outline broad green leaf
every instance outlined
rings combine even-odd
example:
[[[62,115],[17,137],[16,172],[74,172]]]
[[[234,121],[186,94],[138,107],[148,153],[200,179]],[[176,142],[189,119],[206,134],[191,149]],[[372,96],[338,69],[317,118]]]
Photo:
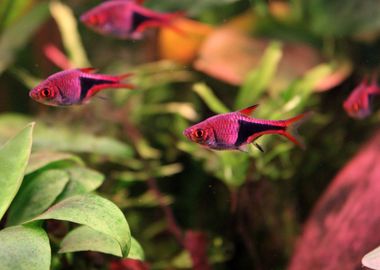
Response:
[[[241,109],[253,105],[266,89],[270,83],[274,78],[279,62],[282,56],[282,48],[281,44],[277,42],[273,42],[266,50],[261,60],[259,67],[248,74],[246,80],[239,91],[235,103],[235,109]]]
[[[24,174],[30,154],[32,145],[32,135],[34,124],[33,122],[25,128],[15,137],[7,142],[0,150],[0,219],[2,218],[5,212],[16,195],[21,185]]]
[[[112,202],[97,195],[91,194],[84,195],[79,195],[68,198],[58,203],[39,216],[31,221],[39,220],[54,219],[59,220],[68,221],[88,226],[95,230],[103,233],[115,239],[119,244],[123,256],[127,256],[131,245],[131,236],[128,223],[120,209],[114,204]]]
[[[128,255],[128,258],[133,259],[140,260],[144,260],[145,258],[145,256],[144,251],[140,244],[136,239],[132,237],[131,244],[131,248]]]
[[[59,253],[75,252],[80,251],[95,251],[110,254],[115,256],[122,257],[119,243],[113,238],[108,235],[101,232],[95,230],[87,226],[81,226],[71,231],[69,234],[67,234],[61,243]],[[131,242],[131,252],[132,250],[133,239]]]
[[[78,157],[71,154],[59,152],[41,151],[39,151],[31,154],[30,158],[25,174],[29,174],[41,169],[50,164],[53,163],[60,161],[70,161],[76,163],[83,164],[82,160]]]
[[[90,66],[90,64],[83,46],[77,27],[77,21],[71,9],[66,5],[58,1],[51,1],[50,6],[50,11],[52,15],[57,23],[62,36],[63,43],[69,55],[70,60],[73,62],[76,67],[85,67]]]
[[[48,237],[45,231],[38,227],[31,225],[24,225],[20,226],[13,226],[0,231],[0,270],[50,270],[51,251]]]
[[[43,172],[32,179],[26,179],[11,206],[10,209],[7,221],[7,225],[13,225],[20,224],[37,216],[50,207],[57,197],[63,190],[69,180],[69,176],[65,171],[59,170],[48,170]]]
[[[18,21],[5,29],[0,38],[0,74],[12,63],[15,57],[18,50],[22,48],[33,34],[39,27],[48,17],[48,10],[47,3],[40,3],[33,8],[30,13],[29,13],[24,16]]]
[[[193,87],[193,89],[202,99],[212,111],[218,114],[222,113],[226,113],[230,111],[229,110],[214,94],[211,89],[207,87],[204,83],[196,83]]]
[[[34,131],[33,150],[39,150],[58,151],[80,153],[92,153],[117,158],[125,158],[133,156],[133,149],[128,145],[111,137],[97,136],[85,131],[76,130],[72,130],[66,126],[58,126],[60,125],[50,126],[44,125],[44,123],[40,122]],[[0,116],[0,143],[10,136],[13,136],[21,128],[31,121],[31,118],[18,114],[5,114]]]
[[[88,193],[95,190],[103,183],[104,179],[104,175],[96,171],[87,168],[81,167],[72,167],[64,170],[68,173],[70,180],[63,191],[58,198],[58,200],[62,200],[68,197],[81,194]]]
[[[105,234],[95,230],[87,226],[81,226],[71,231],[61,242],[61,247],[59,253],[75,252],[82,251],[93,251],[105,253],[120,257],[122,257],[119,245],[117,241],[111,237]],[[128,256],[128,258],[140,260],[144,260],[145,255],[143,250],[141,246],[133,236],[131,239],[131,247]]]
[[[77,131],[73,131],[64,127],[48,128],[42,127],[36,130],[34,144],[35,149],[47,149],[51,151],[63,151],[79,153],[92,153],[109,156],[120,157],[124,158],[132,155],[132,149],[127,145],[110,137],[95,136],[89,133]]]

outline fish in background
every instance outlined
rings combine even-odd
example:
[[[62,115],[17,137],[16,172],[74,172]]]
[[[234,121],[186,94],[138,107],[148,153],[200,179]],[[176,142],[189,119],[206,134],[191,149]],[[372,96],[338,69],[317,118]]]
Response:
[[[36,101],[46,105],[55,106],[66,106],[84,104],[88,102],[95,94],[104,89],[109,88],[126,88],[133,89],[134,87],[132,84],[122,83],[122,80],[131,76],[130,73],[117,76],[101,74],[95,74],[95,68],[83,68],[81,69],[71,69],[58,72],[50,76],[29,92],[29,96]]]
[[[183,133],[189,140],[205,146],[211,149],[220,150],[236,150],[247,151],[247,146],[261,136],[268,134],[278,134],[284,136],[297,145],[304,148],[303,140],[297,136],[296,129],[301,123],[303,118],[310,113],[303,113],[286,120],[269,120],[252,118],[250,115],[259,105],[254,105],[239,111],[216,115],[186,129]],[[253,144],[261,151],[263,152],[262,148],[257,143]]]
[[[183,15],[180,13],[160,13],[146,8],[138,4],[138,2],[131,0],[109,0],[111,1],[106,1],[93,8],[81,15],[80,20],[88,27],[101,34],[108,35],[123,39],[140,39],[144,30],[151,27],[167,27],[178,33],[183,34],[183,32],[172,24],[172,20]]]
[[[365,118],[371,115],[372,111],[372,100],[374,96],[380,94],[380,89],[377,83],[377,79],[374,75],[369,84],[367,78],[363,79],[360,83],[351,93],[348,98],[344,101],[343,106],[348,115],[352,117],[352,118],[361,119]]]

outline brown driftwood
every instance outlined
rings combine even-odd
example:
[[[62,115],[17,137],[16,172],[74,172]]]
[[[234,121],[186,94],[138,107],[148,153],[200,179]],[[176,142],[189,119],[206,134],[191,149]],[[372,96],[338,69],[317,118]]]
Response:
[[[361,269],[361,258],[368,252],[380,244],[380,131],[378,131],[350,162],[339,172],[317,204],[306,224],[302,235],[299,239],[288,269],[293,270],[341,270]]]

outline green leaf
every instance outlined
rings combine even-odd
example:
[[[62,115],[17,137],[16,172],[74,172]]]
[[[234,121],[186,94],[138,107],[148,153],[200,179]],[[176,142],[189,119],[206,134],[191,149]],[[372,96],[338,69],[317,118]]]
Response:
[[[133,155],[133,149],[128,145],[111,137],[97,136],[85,131],[73,130],[65,126],[61,126],[57,125],[53,126],[48,126],[41,122],[40,122],[36,128],[34,133],[33,146],[33,150],[41,150],[58,151],[80,153],[91,153],[116,158],[122,158],[124,159]],[[31,119],[31,118],[18,114],[4,114],[0,116],[0,142],[5,140],[6,137],[13,136],[20,129],[28,123]]]
[[[57,197],[63,190],[69,180],[69,177],[67,173],[61,170],[47,170],[32,179],[27,179],[23,184],[20,190],[10,208],[10,209],[7,221],[7,225],[11,225],[20,224],[37,216],[50,207]]]
[[[71,161],[75,163],[82,164],[83,164],[82,160],[78,157],[71,154],[58,152],[44,151],[38,151],[40,152],[32,153],[30,157],[30,158],[25,174],[29,174],[34,172],[45,167],[46,166],[52,163],[55,163],[59,161]]]
[[[144,250],[143,249],[140,244],[136,239],[132,237],[131,244],[131,248],[128,255],[128,258],[138,260],[144,260],[145,258]]]
[[[18,50],[22,48],[33,34],[46,19],[47,19],[48,15],[47,3],[42,3],[35,6],[32,11],[24,16],[18,21],[12,25],[6,28],[0,38],[0,74],[12,63],[16,55]]]
[[[27,225],[21,226],[13,226],[0,231],[0,269],[5,270],[49,270],[50,268],[51,253],[48,236],[44,230],[38,227]]]
[[[77,21],[71,9],[66,5],[58,1],[51,1],[50,6],[50,11],[53,17],[57,23],[62,36],[63,43],[69,55],[70,60],[73,62],[76,67],[84,67],[91,66],[85,52],[77,27]]]
[[[332,36],[342,38],[347,36],[364,32],[375,31],[380,29],[380,5],[379,1],[367,0],[349,0],[351,1],[339,0],[332,1],[326,0],[320,0],[308,1],[302,0],[305,12],[305,18],[307,18],[307,24],[317,33],[324,36]]]
[[[87,226],[81,226],[71,231],[61,242],[61,247],[59,253],[75,252],[80,251],[93,251],[105,253],[120,257],[122,256],[119,243],[113,238],[108,235],[95,230]],[[131,251],[132,249],[133,239],[131,245]]]
[[[282,56],[282,48],[281,44],[277,42],[273,42],[266,50],[261,60],[259,67],[252,71],[248,74],[246,80],[239,91],[235,103],[235,109],[241,109],[253,105],[266,89],[270,83],[274,78],[279,62]]]
[[[246,175],[249,165],[249,155],[246,153],[239,153],[226,151],[217,152],[219,159],[220,165],[219,163],[220,168],[215,171],[216,176],[225,182],[228,186],[233,188],[241,186],[245,182],[247,175]]]
[[[226,113],[230,111],[214,94],[211,89],[207,87],[204,83],[196,83],[193,88],[193,89],[202,99],[212,111],[218,114],[222,113]]]
[[[98,172],[87,168],[79,167],[72,167],[65,170],[69,174],[70,181],[60,196],[59,196],[58,200],[62,200],[71,196],[83,194],[88,193],[97,189],[103,182],[105,177]]]
[[[127,256],[131,245],[131,236],[128,223],[120,209],[114,204],[108,200],[93,194],[88,194],[84,195],[79,195],[68,198],[58,203],[39,216],[31,221],[39,220],[54,219],[68,221],[88,226],[95,230],[103,233],[115,239],[119,244],[123,256]]]
[[[2,218],[5,212],[14,198],[21,185],[24,174],[30,154],[32,145],[32,134],[34,123],[32,123],[25,128],[15,137],[6,143],[0,150],[0,219]]]
[[[87,226],[81,226],[71,231],[61,242],[61,247],[58,253],[63,253],[83,251],[93,251],[105,253],[120,257],[122,257],[119,245],[117,241],[111,237],[105,234],[95,230]],[[128,258],[140,260],[144,260],[145,257],[144,252],[141,246],[133,236],[131,239],[131,247],[128,256]]]
[[[366,254],[362,259],[362,265],[368,268],[373,269],[380,269],[380,247],[377,247],[377,248]]]

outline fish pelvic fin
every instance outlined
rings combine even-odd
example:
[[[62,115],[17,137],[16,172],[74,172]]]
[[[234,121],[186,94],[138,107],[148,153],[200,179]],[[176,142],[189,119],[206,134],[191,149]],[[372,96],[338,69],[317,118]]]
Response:
[[[286,137],[295,144],[305,150],[306,148],[303,138],[298,134],[298,129],[301,124],[305,121],[312,116],[312,112],[307,112],[298,115],[292,118],[285,120],[283,120],[284,125],[285,123],[286,129],[280,134]]]

